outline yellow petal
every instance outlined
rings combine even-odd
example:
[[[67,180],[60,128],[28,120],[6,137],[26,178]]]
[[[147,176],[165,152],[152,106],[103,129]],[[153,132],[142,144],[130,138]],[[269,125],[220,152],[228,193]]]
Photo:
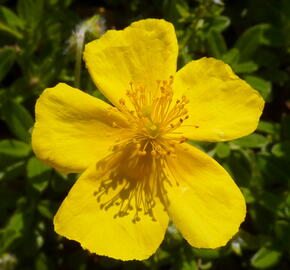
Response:
[[[85,62],[90,74],[96,85],[109,100],[118,107],[119,98],[126,98],[125,92],[130,88],[130,82],[142,83],[146,89],[155,89],[157,86],[156,80],[166,80],[170,76],[175,74],[178,49],[174,28],[172,24],[163,20],[153,19],[147,19],[133,23],[128,27],[121,31],[111,30],[104,34],[100,39],[90,42],[85,46],[84,57]]]
[[[117,135],[117,129],[113,128],[112,124],[116,119],[116,113],[110,114],[110,105],[79,90],[62,83],[47,89],[41,94],[37,102],[35,111],[36,115],[36,121],[32,135],[32,143],[33,149],[37,157],[45,163],[54,167],[64,173],[75,172],[82,172],[93,162],[101,159],[110,152],[115,140],[114,136]]]
[[[110,166],[111,160],[91,167],[82,174],[78,181],[74,185],[58,211],[54,219],[55,232],[69,239],[78,241],[83,247],[93,253],[123,260],[142,260],[147,258],[153,254],[159,246],[163,239],[168,222],[168,216],[159,200],[155,200],[156,206],[153,208],[155,220],[149,215],[145,215],[142,211],[138,213],[139,221],[134,221],[136,212],[136,204],[142,197],[140,193],[133,194],[134,189],[126,189],[132,184],[137,184],[140,179],[135,179],[139,173],[142,178],[142,172],[129,166],[135,160],[128,161],[123,155],[123,162],[120,162],[114,166],[109,174],[109,178],[102,174],[102,168],[106,173],[109,165]],[[127,209],[129,197],[132,208],[128,210],[127,216],[119,209]]]
[[[174,84],[174,91],[177,96],[186,95],[189,99],[189,103],[186,107],[189,114],[189,118],[181,129],[185,136],[193,140],[212,141],[221,141],[230,140],[247,135],[255,130],[264,106],[264,102],[261,96],[244,81],[234,74],[229,66],[218,60],[211,58],[202,58],[191,62],[177,72]]]
[[[245,219],[246,208],[243,196],[234,182],[225,170],[215,161],[204,153],[189,145],[185,145],[178,148],[176,154],[178,158],[170,161],[168,165],[171,169],[172,177],[172,181],[176,181],[180,184],[167,188],[169,201],[168,212],[173,221],[184,237],[192,246],[200,248],[214,248],[222,246],[226,244],[238,230],[241,223]]]

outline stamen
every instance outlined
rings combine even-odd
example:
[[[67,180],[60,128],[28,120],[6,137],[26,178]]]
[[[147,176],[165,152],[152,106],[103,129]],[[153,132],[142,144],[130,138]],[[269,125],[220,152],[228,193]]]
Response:
[[[143,156],[144,156],[148,153],[144,150],[142,151],[138,151],[138,155]]]
[[[178,99],[174,99],[172,87],[174,82],[174,77],[170,76],[168,80],[157,80],[155,89],[138,82],[129,82],[129,89],[127,89],[126,97],[120,99],[116,110],[124,116],[129,125],[124,128],[118,121],[113,121],[112,126],[119,129],[118,137],[112,150],[114,152],[106,162],[110,165],[104,166],[102,175],[111,172],[102,183],[98,191],[94,193],[101,205],[101,209],[117,208],[114,218],[119,218],[133,213],[132,220],[134,223],[140,220],[141,213],[149,216],[155,221],[154,208],[156,204],[156,197],[158,197],[166,208],[167,200],[166,191],[164,187],[164,182],[169,182],[167,173],[168,169],[167,160],[172,158],[176,158],[176,147],[188,140],[178,131],[179,127],[184,126],[184,122],[189,118],[187,109],[184,107],[190,102],[187,97],[183,96]],[[109,198],[107,194],[110,189],[115,190],[118,185],[122,188],[113,196]],[[120,172],[133,173],[135,171],[140,172],[135,175],[126,179]]]
[[[112,124],[112,125],[114,128],[119,127],[117,123],[114,121]]]

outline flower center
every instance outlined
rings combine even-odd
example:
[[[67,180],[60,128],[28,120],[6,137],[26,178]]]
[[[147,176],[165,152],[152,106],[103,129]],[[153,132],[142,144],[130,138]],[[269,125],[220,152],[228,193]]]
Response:
[[[173,91],[172,89],[173,79],[172,75],[169,80],[157,81],[156,85],[156,89],[151,90],[147,89],[143,84],[130,82],[130,88],[127,92],[128,99],[130,104],[127,105],[124,99],[120,99],[119,104],[119,109],[125,116],[130,124],[130,126],[125,132],[126,144],[131,143],[135,144],[138,155],[145,155],[149,152],[153,157],[158,158],[167,155],[174,155],[174,148],[176,144],[185,142],[187,139],[180,134],[177,130],[189,116],[185,107],[188,102],[187,97],[183,96],[179,99],[173,100]],[[115,122],[114,126],[118,126]]]
[[[147,89],[142,83],[130,82],[130,88],[127,92],[127,101],[120,99],[118,109],[114,109],[122,113],[128,124],[114,122],[112,126],[118,128],[118,138],[113,148],[113,153],[97,165],[101,172],[99,178],[102,179],[99,189],[94,192],[94,195],[101,204],[102,209],[116,208],[116,212],[113,217],[123,217],[133,213],[132,221],[136,222],[140,220],[141,212],[155,220],[154,209],[157,199],[161,202],[165,208],[168,204],[167,194],[165,188],[166,183],[170,185],[174,184],[169,181],[171,173],[168,163],[168,158],[175,158],[175,149],[177,145],[183,143],[187,140],[177,129],[189,118],[185,106],[189,101],[184,95],[179,99],[174,99],[172,87],[173,81],[172,75],[169,80],[157,81],[155,89]],[[109,191],[117,193],[111,196]]]

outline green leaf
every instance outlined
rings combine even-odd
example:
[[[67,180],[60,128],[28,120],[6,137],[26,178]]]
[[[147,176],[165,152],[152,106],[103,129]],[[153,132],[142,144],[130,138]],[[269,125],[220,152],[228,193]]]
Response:
[[[213,30],[212,30],[208,33],[207,38],[207,42],[208,48],[210,55],[215,57],[221,59],[227,50],[226,44],[222,35],[220,32]]]
[[[273,213],[277,212],[277,210],[283,202],[283,197],[267,191],[265,191],[259,196],[258,201],[259,199],[259,204],[261,205],[267,209],[273,212]]]
[[[176,3],[176,9],[179,14],[182,18],[182,20],[183,20],[191,16],[191,14],[188,9],[188,6],[183,3],[182,4],[180,3]]]
[[[22,236],[24,225],[24,215],[22,212],[18,211],[13,214],[8,223],[0,232],[0,254],[4,252],[18,239]]]
[[[233,66],[238,63],[240,57],[240,53],[238,49],[234,48],[230,50],[223,55],[222,60],[226,63],[232,66]]]
[[[19,15],[28,25],[32,30],[36,28],[39,24],[39,23],[43,16],[44,8],[44,1],[42,0],[18,0],[17,5],[17,10]]]
[[[274,229],[276,237],[282,242],[284,243],[284,246],[287,250],[290,240],[290,225],[289,221],[283,220],[278,220],[275,224]]]
[[[196,262],[194,261],[196,260],[193,260],[189,261],[182,261],[181,265],[179,269],[182,270],[198,270],[198,267]]]
[[[20,39],[23,37],[21,32],[18,30],[23,27],[23,21],[14,13],[9,9],[3,6],[0,6],[0,31],[6,32],[7,33],[19,39]]]
[[[251,265],[256,268],[261,269],[266,269],[271,267],[275,265],[279,262],[282,255],[282,253],[281,252],[270,248],[264,247],[263,247],[259,249],[252,258],[251,261]]]
[[[268,185],[271,183],[276,185],[284,183],[289,180],[290,180],[290,170],[289,161],[283,159],[279,159],[275,157],[272,155],[267,155],[258,153],[256,156],[257,158],[259,171],[263,174],[263,179]]]
[[[266,36],[267,31],[272,27],[268,24],[261,24],[249,28],[242,34],[236,43],[235,46],[240,52],[241,58],[242,60],[246,60],[250,59],[259,47],[259,46],[269,44],[269,42]]]
[[[50,220],[52,220],[53,217],[56,212],[58,204],[55,203],[49,200],[42,200],[38,205],[37,209],[41,214],[43,216],[49,219]]]
[[[0,181],[3,180],[14,180],[25,171],[25,161],[21,160],[21,161],[14,163],[11,165],[7,166],[6,165],[2,171],[0,171]]]
[[[33,119],[30,114],[25,108],[24,106],[16,102],[11,100],[7,100],[2,106],[1,109],[2,113],[1,117],[6,123],[10,129],[10,130],[17,138],[26,142],[30,142],[30,130],[32,127],[34,122]]]
[[[214,259],[219,257],[220,255],[220,249],[216,248],[217,249],[211,249],[197,248],[193,248],[193,254],[197,257],[205,259]]]
[[[44,164],[39,161],[34,157],[31,157],[28,162],[27,167],[27,176],[33,187],[40,192],[41,192],[48,186],[49,182],[51,176],[52,168]]]
[[[0,83],[2,80],[6,75],[8,73],[14,62],[16,57],[16,53],[14,49],[10,48],[7,47],[7,48],[0,49]]]
[[[0,142],[0,155],[11,156],[9,157],[18,158],[23,158],[28,156],[31,150],[31,146],[23,142],[12,139],[6,139],[1,141]]]
[[[257,130],[258,131],[264,132],[270,134],[276,134],[280,132],[280,127],[278,123],[267,122],[265,121],[260,121],[258,125]]]
[[[212,28],[210,29],[213,29],[219,32],[221,32],[225,30],[230,24],[230,19],[228,17],[224,16],[215,16],[214,18],[213,16]]]
[[[270,82],[258,77],[250,75],[245,75],[244,78],[253,88],[259,91],[261,95],[266,101],[270,101],[271,95],[272,86]]]
[[[247,204],[253,203],[254,202],[256,198],[255,197],[252,193],[250,189],[245,187],[240,187],[241,190],[245,198]]]
[[[226,143],[224,143],[220,142],[222,143],[217,143],[216,149],[216,153],[218,157],[223,158],[228,157],[230,154],[231,149],[230,148],[228,144]]]
[[[242,239],[241,244],[243,249],[253,250],[257,250],[261,245],[261,239],[259,236],[259,235],[250,234],[249,232],[245,231],[242,229],[241,228],[238,234],[239,238]]]
[[[233,177],[237,182],[239,186],[248,186],[252,175],[251,164],[251,163],[245,155],[241,150],[237,151],[231,151],[231,155],[228,158],[226,163],[229,167],[230,172]]]
[[[252,61],[247,61],[249,62],[240,63],[238,64],[233,66],[233,71],[234,69],[235,73],[251,73],[259,69],[258,68],[258,67],[256,63]]]
[[[235,140],[230,143],[232,145],[236,145],[241,147],[256,148],[260,148],[266,145],[268,142],[267,138],[262,135],[258,134],[252,134],[250,135],[249,135],[240,139]]]
[[[283,158],[289,160],[290,160],[290,141],[286,141],[278,143],[273,146],[272,150],[271,150],[274,155],[279,158]]]

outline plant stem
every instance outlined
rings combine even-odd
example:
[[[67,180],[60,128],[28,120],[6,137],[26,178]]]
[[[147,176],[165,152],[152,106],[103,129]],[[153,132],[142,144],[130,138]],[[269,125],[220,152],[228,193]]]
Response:
[[[84,41],[85,33],[84,31],[80,31],[80,32],[76,34],[78,35],[77,42],[76,54],[75,65],[75,86],[76,88],[80,88],[81,65],[83,48],[84,46]]]

